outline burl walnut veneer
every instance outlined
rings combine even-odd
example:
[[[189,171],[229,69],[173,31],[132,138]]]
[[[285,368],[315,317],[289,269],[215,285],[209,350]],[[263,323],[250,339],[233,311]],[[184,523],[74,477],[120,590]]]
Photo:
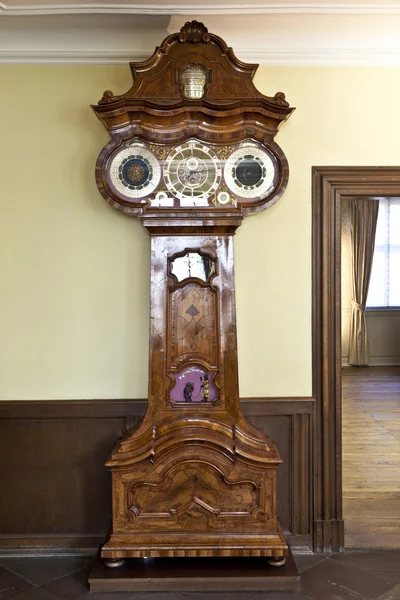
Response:
[[[134,81],[132,88],[120,97],[107,90],[94,110],[112,137],[100,154],[96,167],[96,180],[102,196],[115,208],[140,219],[151,236],[151,294],[148,410],[142,422],[117,443],[106,465],[112,470],[113,510],[112,534],[100,553],[110,566],[119,564],[124,557],[265,556],[276,565],[282,564],[289,551],[276,518],[276,470],[281,460],[275,445],[244,419],[239,406],[234,277],[233,235],[245,215],[267,208],[281,197],[288,180],[288,164],[282,151],[273,140],[280,123],[288,118],[293,110],[281,92],[267,98],[256,89],[252,81],[257,65],[242,64],[221,38],[209,33],[203,24],[193,21],[166,39],[149,60],[130,64]]]

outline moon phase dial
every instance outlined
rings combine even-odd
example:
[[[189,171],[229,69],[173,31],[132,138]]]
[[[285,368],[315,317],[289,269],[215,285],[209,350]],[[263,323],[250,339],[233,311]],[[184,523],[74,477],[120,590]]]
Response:
[[[277,172],[277,164],[275,158],[264,148],[252,142],[245,142],[241,147],[230,154],[226,161],[224,169],[224,178],[227,186],[237,197],[250,200],[263,199],[270,195],[275,188]]]
[[[167,189],[180,200],[181,206],[208,206],[208,202],[210,197],[215,194],[220,184],[222,174],[222,170],[219,159],[210,147],[196,141],[190,141],[173,149],[168,156],[164,165],[164,179]]]

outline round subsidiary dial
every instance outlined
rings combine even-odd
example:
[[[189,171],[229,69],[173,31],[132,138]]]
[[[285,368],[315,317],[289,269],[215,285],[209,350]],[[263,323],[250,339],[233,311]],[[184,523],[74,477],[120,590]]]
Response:
[[[121,149],[111,157],[109,164],[109,181],[118,193],[128,199],[134,200],[143,198],[154,192],[160,181],[161,175],[161,169],[157,157],[150,152],[143,144],[136,142]]]
[[[172,150],[165,161],[164,168],[164,178],[167,189],[180,200],[182,206],[207,206],[209,198],[214,195],[221,181],[222,171],[219,159],[209,147],[197,141],[189,141]]]
[[[246,142],[238,149],[233,152],[227,159],[225,164],[224,173],[225,182],[229,189],[236,195],[244,199],[255,199],[267,197],[274,189],[277,167],[276,163],[266,149],[251,142]]]

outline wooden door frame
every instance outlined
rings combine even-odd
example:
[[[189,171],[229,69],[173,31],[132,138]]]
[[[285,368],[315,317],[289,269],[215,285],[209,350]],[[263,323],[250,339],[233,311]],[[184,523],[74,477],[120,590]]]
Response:
[[[315,400],[314,452],[313,461],[313,544],[315,552],[343,551],[344,547],[344,525],[342,511],[342,443],[341,420],[341,213],[340,204],[343,197],[400,196],[400,167],[312,167],[312,263],[313,267],[312,286],[313,396]]]

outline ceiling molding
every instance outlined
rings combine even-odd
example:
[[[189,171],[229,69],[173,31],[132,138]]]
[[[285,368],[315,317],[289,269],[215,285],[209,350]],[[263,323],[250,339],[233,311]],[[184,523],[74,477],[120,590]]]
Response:
[[[153,49],[148,51],[117,52],[109,51],[69,51],[65,50],[37,51],[30,51],[0,50],[0,64],[46,64],[87,65],[106,64],[115,65],[122,64],[126,65],[130,62],[147,60],[153,53]]]
[[[167,15],[232,15],[287,14],[375,14],[383,15],[400,14],[400,5],[392,3],[333,3],[318,2],[302,3],[277,3],[247,4],[243,2],[216,4],[211,5],[198,3],[176,4],[148,4],[144,3],[136,4],[94,3],[80,4],[62,4],[10,5],[0,2],[0,16],[22,16],[98,14],[139,14],[146,15],[150,14]]]
[[[246,50],[237,49],[235,53],[242,61],[249,63],[256,63],[267,66],[400,66],[400,49],[392,52],[369,49],[349,51],[336,51],[323,49],[301,50],[288,52],[284,51],[265,51],[252,49]],[[132,61],[141,61],[147,59],[152,54],[152,50],[115,52],[111,51],[0,51],[0,64],[41,64],[94,65],[98,64],[125,65]]]
[[[365,15],[301,14],[241,15],[237,14],[221,15],[210,15],[205,19],[209,30],[216,33],[234,48],[235,54],[244,62],[278,66],[400,66],[400,15]],[[126,64],[131,61],[140,61],[149,58],[154,53],[154,47],[169,34],[180,30],[184,21],[197,16],[165,15],[160,13],[151,15],[135,14],[97,14],[30,16],[14,18],[0,18],[0,63],[54,64]]]

